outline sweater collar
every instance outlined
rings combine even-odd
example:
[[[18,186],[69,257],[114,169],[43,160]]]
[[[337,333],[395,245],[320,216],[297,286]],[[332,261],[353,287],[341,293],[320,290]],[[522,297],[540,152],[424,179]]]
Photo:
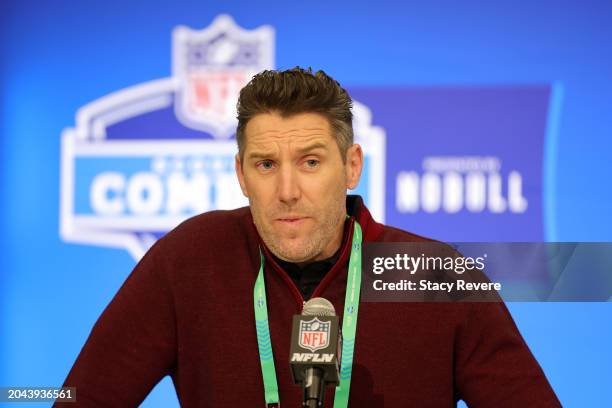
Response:
[[[362,229],[363,237],[363,241],[366,242],[376,241],[378,237],[383,233],[384,226],[374,220],[364,203],[362,197],[358,195],[347,195],[346,203],[347,213],[358,221]]]
[[[346,201],[347,214],[351,217],[345,224],[344,234],[338,258],[312,294],[312,297],[315,297],[326,288],[329,284],[347,264],[350,253],[351,239],[348,239],[353,235],[354,221],[357,220],[362,228],[363,238],[363,242],[375,241],[383,231],[383,225],[375,222],[368,210],[365,206],[361,197],[356,195],[348,195]],[[258,233],[255,225],[251,222],[267,262],[282,278],[289,287],[301,308],[303,301],[302,295],[288,274],[279,264]]]

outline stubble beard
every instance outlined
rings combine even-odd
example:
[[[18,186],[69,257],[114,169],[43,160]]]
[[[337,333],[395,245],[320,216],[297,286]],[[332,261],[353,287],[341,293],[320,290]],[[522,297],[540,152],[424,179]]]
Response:
[[[274,255],[285,261],[296,263],[311,261],[316,259],[336,237],[339,225],[343,225],[346,214],[345,202],[346,198],[344,190],[341,195],[337,195],[328,206],[329,209],[314,211],[306,209],[290,208],[286,207],[274,209],[263,214],[251,205],[251,210],[254,222],[259,234],[266,245]],[[301,233],[299,239],[290,239],[284,238],[265,220],[275,220],[277,215],[281,216],[289,213],[295,213],[311,217],[315,220],[319,220],[319,224],[314,227],[310,234]]]

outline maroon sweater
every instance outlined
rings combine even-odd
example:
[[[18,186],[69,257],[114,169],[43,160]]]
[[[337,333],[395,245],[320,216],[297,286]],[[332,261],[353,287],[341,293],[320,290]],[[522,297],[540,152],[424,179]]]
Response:
[[[253,224],[249,207],[206,213],[186,221],[157,242],[138,264],[98,320],[63,385],[77,387],[77,404],[67,402],[66,407],[101,406],[125,407],[138,405],[164,376],[171,375],[181,405],[185,407],[264,407],[264,393],[255,331],[252,292],[259,266],[258,246],[263,245]],[[559,403],[538,364],[530,352],[503,303],[363,303],[360,304],[349,407],[453,407],[460,398],[471,407],[560,407]],[[292,383],[288,360],[292,315],[300,313],[303,299],[295,284],[264,247],[270,330],[281,403],[285,407],[301,407],[301,389]],[[395,242],[424,241],[422,237],[376,223],[358,197],[348,197],[347,206],[351,218],[347,224],[339,259],[312,294],[329,299],[340,314],[343,310],[350,242],[355,217],[362,226],[364,242]],[[326,391],[326,407],[333,407],[334,390]]]

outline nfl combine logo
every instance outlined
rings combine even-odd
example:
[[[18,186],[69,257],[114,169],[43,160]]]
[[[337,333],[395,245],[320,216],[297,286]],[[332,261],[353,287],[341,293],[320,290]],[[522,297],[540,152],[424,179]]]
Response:
[[[268,25],[249,30],[239,27],[230,16],[220,15],[207,28],[196,30],[182,26],[176,27],[173,33],[172,76],[136,85],[107,95],[80,108],[76,116],[76,126],[64,130],[62,138],[60,234],[65,241],[123,248],[129,252],[138,261],[154,242],[185,219],[206,211],[237,208],[248,204],[239,187],[234,170],[236,115],[236,104],[239,91],[256,72],[274,68],[274,29]],[[364,168],[360,186],[354,193],[362,195],[375,218],[384,222],[384,130],[371,124],[372,113],[366,106],[354,101],[354,128],[356,142],[362,145],[365,151]]]
[[[300,347],[310,350],[312,352],[322,349],[327,348],[329,344],[329,339],[330,323],[321,321],[317,317],[309,321],[302,321],[300,325],[299,342]]]

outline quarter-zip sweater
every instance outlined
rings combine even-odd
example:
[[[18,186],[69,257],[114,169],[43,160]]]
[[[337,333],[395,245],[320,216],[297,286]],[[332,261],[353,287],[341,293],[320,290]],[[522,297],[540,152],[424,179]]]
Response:
[[[77,388],[77,403],[55,403],[65,407],[98,406],[127,407],[138,405],[164,376],[171,375],[181,407],[264,407],[264,393],[254,321],[253,288],[260,264],[259,247],[263,248],[270,329],[281,407],[301,407],[302,390],[291,382],[289,351],[292,316],[301,312],[303,298],[291,277],[280,267],[257,233],[249,207],[234,210],[208,212],[186,221],[156,242],[134,269],[97,321],[63,385]],[[540,367],[530,352],[503,303],[362,303],[359,311],[349,407],[453,407],[460,398],[471,407],[560,407],[559,403]],[[375,222],[359,197],[349,196],[347,200],[348,219],[338,259],[311,294],[329,299],[342,318],[350,243],[355,219],[361,224],[364,242],[414,242],[428,239]],[[325,407],[333,407],[334,389],[326,391]]]

